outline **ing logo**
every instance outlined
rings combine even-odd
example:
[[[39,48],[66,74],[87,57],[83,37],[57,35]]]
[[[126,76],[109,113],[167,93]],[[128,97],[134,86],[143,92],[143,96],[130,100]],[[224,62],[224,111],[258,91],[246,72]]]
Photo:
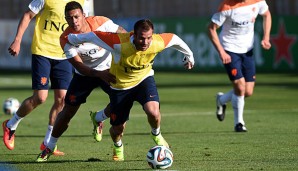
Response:
[[[66,23],[56,22],[49,20],[45,20],[44,29],[44,30],[55,31],[61,32],[65,30],[68,26],[68,24]]]

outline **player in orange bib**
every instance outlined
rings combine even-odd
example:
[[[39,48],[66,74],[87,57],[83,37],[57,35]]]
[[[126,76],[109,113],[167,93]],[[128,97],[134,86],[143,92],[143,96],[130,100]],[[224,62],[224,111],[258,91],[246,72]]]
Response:
[[[118,161],[124,161],[124,149],[122,141],[122,138],[126,123],[129,118],[130,109],[132,108],[134,101],[140,102],[147,116],[148,121],[151,127],[151,137],[157,145],[163,145],[169,147],[168,143],[161,134],[160,127],[161,118],[159,101],[159,97],[154,78],[154,72],[152,68],[153,62],[157,54],[167,48],[171,47],[183,53],[184,55],[184,66],[188,69],[192,69],[194,64],[194,60],[192,52],[185,42],[176,35],[171,33],[154,34],[154,29],[152,21],[145,19],[136,22],[134,26],[134,32],[126,33],[108,33],[97,31],[84,34],[71,34],[68,36],[68,40],[71,44],[76,45],[88,42],[91,42],[112,52],[113,58],[110,71],[116,78],[116,83],[111,82],[111,87],[112,89],[110,95],[111,114],[110,121],[111,125],[110,132],[111,137],[114,143],[113,148],[113,160]]]
[[[109,73],[112,57],[110,52],[96,45],[89,43],[85,43],[78,46],[74,46],[68,43],[67,42],[66,36],[71,33],[85,33],[97,30],[108,32],[122,33],[126,31],[121,27],[108,18],[101,16],[85,17],[82,7],[79,3],[73,1],[66,4],[65,9],[65,17],[69,26],[63,33],[60,38],[60,42],[62,49],[63,49],[68,60],[75,68],[75,72],[68,88],[65,100],[65,105],[57,118],[48,144],[45,150],[40,153],[37,159],[37,162],[42,162],[47,160],[53,152],[59,137],[67,130],[71,118],[75,115],[81,104],[85,103],[87,98],[94,88],[99,87],[109,95],[110,89],[109,82],[115,82],[115,79],[113,75]],[[92,112],[90,113],[94,126],[93,134],[96,141],[100,141],[102,136],[102,122],[109,117],[109,104],[106,109],[98,112]]]

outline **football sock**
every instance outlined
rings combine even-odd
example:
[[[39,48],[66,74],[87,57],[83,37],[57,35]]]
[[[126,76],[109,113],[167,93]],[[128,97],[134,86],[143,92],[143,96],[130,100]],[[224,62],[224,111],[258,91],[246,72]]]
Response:
[[[154,136],[155,134],[155,136],[160,134],[160,127],[156,128],[152,128],[152,131],[151,131]]]
[[[49,125],[48,124],[48,128],[44,139],[44,145],[48,146],[47,145],[49,141],[50,139],[50,138],[53,128],[53,126]]]
[[[16,130],[17,127],[20,122],[23,118],[19,117],[17,114],[17,113],[14,115],[13,116],[7,123],[7,127],[11,129],[12,130]]]
[[[219,100],[222,105],[228,103],[226,102],[230,102],[232,98],[233,93],[234,95],[234,90],[232,90],[228,92],[223,94],[220,98]]]
[[[50,150],[54,151],[56,145],[58,140],[58,138],[56,138],[52,136],[51,136],[49,141],[47,145],[47,146]]]
[[[97,112],[95,118],[96,121],[99,122],[101,121],[102,122],[108,118],[105,114],[104,112],[104,108],[103,110]]]
[[[234,94],[233,93],[232,100],[232,104],[234,112],[234,124],[237,125],[235,124],[241,123],[241,124],[245,125],[243,118],[244,104],[245,106],[244,96],[238,96]]]
[[[122,145],[122,140],[120,140],[117,142],[113,144],[117,147],[121,147]]]

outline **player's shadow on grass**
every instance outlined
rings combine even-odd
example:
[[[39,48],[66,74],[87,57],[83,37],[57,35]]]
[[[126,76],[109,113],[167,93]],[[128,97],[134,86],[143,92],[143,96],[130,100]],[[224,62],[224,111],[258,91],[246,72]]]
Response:
[[[10,165],[12,166],[20,164],[31,164],[42,165],[46,165],[56,163],[76,163],[85,163],[102,162],[114,164],[118,164],[119,163],[111,160],[103,160],[96,158],[90,158],[86,160],[64,160],[54,161],[50,160],[45,162],[27,161],[15,162],[1,162],[0,160],[0,164],[3,165],[9,166]],[[149,168],[142,168],[144,169],[136,168],[126,168],[124,167],[120,169],[119,168],[115,169],[108,169],[106,168],[103,170],[110,171],[129,170],[149,170]],[[144,160],[126,160],[120,163],[124,163],[123,162],[127,164],[127,163],[131,162],[135,163],[136,162],[144,162]],[[16,155],[15,153],[14,155]],[[23,153],[22,155],[24,155]]]

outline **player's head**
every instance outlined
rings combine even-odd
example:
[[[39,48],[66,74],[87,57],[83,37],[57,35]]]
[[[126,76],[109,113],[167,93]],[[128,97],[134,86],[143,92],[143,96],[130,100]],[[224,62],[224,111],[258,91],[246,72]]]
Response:
[[[134,26],[134,43],[137,50],[144,51],[148,49],[151,43],[152,39],[152,37],[154,29],[153,23],[149,20],[147,19],[144,19],[137,21]]]
[[[68,2],[65,7],[65,18],[69,26],[73,28],[75,31],[79,32],[81,30],[85,20],[85,15],[82,8],[81,4],[75,1],[70,1],[72,2]]]

